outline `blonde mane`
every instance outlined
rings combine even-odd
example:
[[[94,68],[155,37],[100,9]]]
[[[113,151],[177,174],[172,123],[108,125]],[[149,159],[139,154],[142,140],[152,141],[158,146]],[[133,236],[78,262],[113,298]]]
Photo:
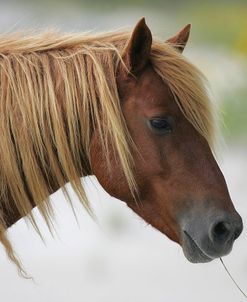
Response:
[[[43,34],[25,35],[13,34],[0,36],[0,197],[0,239],[8,255],[17,265],[22,272],[21,264],[15,255],[5,231],[7,227],[3,209],[7,209],[11,213],[11,200],[22,217],[26,216],[30,219],[37,231],[40,231],[30,210],[36,205],[49,227],[51,227],[53,215],[49,198],[52,186],[50,182],[58,188],[62,187],[69,201],[69,195],[64,185],[69,181],[85,208],[91,213],[90,206],[81,182],[80,178],[91,173],[90,142],[93,132],[97,127],[106,162],[110,163],[108,148],[110,142],[114,147],[133,195],[136,191],[135,179],[133,173],[133,160],[131,154],[131,141],[121,109],[116,80],[116,71],[119,64],[123,64],[121,56],[130,36],[130,32],[114,32],[100,35],[86,34],[62,34],[54,32],[41,33]],[[211,144],[214,132],[211,106],[206,89],[204,76],[198,70],[168,44],[155,40],[152,45],[151,60],[154,69],[169,86],[182,112],[192,124]]]

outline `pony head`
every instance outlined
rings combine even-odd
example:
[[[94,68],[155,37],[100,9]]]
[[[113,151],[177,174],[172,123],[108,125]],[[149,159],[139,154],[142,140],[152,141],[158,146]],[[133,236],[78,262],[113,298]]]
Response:
[[[178,34],[164,42],[153,40],[152,35],[144,20],[141,18],[122,48],[122,56],[117,69],[117,84],[120,102],[125,122],[129,132],[136,194],[131,191],[113,144],[109,146],[110,160],[110,166],[103,160],[104,156],[99,142],[97,128],[91,142],[91,160],[93,173],[108,193],[126,202],[129,207],[146,221],[157,229],[182,246],[185,256],[192,262],[207,262],[227,254],[231,251],[234,241],[240,234],[242,230],[242,220],[232,204],[224,177],[217,164],[212,152],[214,130],[214,117],[203,74],[183,57],[182,52],[189,38],[190,24],[182,29]]]
[[[181,245],[186,256],[191,262],[206,262],[229,253],[235,240],[242,232],[242,220],[234,208],[223,176],[214,158],[212,151],[215,131],[213,111],[207,91],[205,79],[201,72],[183,57],[182,52],[189,38],[190,24],[165,42],[154,39],[144,19],[140,19],[133,32],[114,32],[99,34],[64,34],[48,32],[28,37],[16,34],[0,35],[0,134],[0,238],[10,258],[21,268],[6,234],[6,229],[22,217],[28,216],[38,232],[38,226],[31,210],[37,205],[48,226],[52,227],[53,212],[48,196],[61,187],[69,199],[65,184],[69,181],[85,207],[90,213],[90,206],[81,182],[81,177],[94,174],[107,192],[113,196],[122,200],[142,218],[173,240]]]

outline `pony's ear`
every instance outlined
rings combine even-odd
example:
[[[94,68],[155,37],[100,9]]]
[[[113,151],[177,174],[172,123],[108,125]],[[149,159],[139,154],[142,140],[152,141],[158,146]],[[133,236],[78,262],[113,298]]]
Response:
[[[186,45],[189,38],[191,26],[191,24],[188,24],[174,36],[170,38],[165,42],[167,42],[173,45],[178,51],[182,53]]]
[[[147,63],[149,59],[150,55],[152,40],[152,35],[150,30],[146,24],[145,19],[146,18],[142,18],[137,24],[134,29],[132,33],[126,48],[123,55],[123,59],[127,67],[132,74],[136,75],[144,68]]]

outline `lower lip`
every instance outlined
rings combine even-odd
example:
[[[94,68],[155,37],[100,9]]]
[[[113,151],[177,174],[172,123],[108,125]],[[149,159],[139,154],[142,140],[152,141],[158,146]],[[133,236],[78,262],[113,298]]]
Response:
[[[208,262],[213,260],[215,258],[212,258],[205,254],[199,247],[193,238],[185,231],[183,231],[186,237],[186,242],[190,241],[189,242],[191,252],[192,250],[192,246],[194,247],[195,251],[194,255],[190,255],[192,254],[190,252],[189,259],[188,260],[192,262]],[[188,256],[187,254],[186,257]]]

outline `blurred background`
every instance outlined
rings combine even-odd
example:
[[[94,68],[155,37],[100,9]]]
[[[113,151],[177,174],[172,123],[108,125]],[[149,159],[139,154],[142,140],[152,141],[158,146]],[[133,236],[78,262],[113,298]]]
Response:
[[[219,261],[206,264],[193,265],[186,260],[180,247],[149,226],[128,209],[125,204],[109,196],[92,177],[84,180],[91,201],[98,219],[97,224],[86,214],[75,197],[74,202],[78,219],[78,226],[69,207],[60,191],[51,196],[56,212],[57,234],[53,240],[39,215],[35,212],[46,241],[45,245],[30,226],[21,220],[9,230],[9,236],[27,271],[34,277],[34,281],[26,280],[18,276],[16,269],[7,258],[2,247],[0,249],[0,300],[6,302],[27,302],[31,301],[74,302],[80,301],[91,302],[136,302],[225,301],[245,301],[230,280]],[[57,28],[63,31],[111,30],[121,27],[132,28],[140,17],[144,16],[154,35],[165,39],[174,34],[187,23],[192,23],[192,34],[184,54],[205,73],[211,84],[215,102],[219,105],[221,116],[221,133],[225,140],[225,144],[219,156],[219,162],[227,181],[232,198],[245,223],[247,219],[247,208],[246,204],[247,188],[246,172],[247,168],[247,98],[247,0],[223,1],[209,0],[200,5],[200,1],[162,0],[69,0],[19,1],[0,1],[0,32],[48,28]],[[242,288],[247,292],[247,264],[246,229],[236,243],[232,253],[224,258],[226,265]]]

